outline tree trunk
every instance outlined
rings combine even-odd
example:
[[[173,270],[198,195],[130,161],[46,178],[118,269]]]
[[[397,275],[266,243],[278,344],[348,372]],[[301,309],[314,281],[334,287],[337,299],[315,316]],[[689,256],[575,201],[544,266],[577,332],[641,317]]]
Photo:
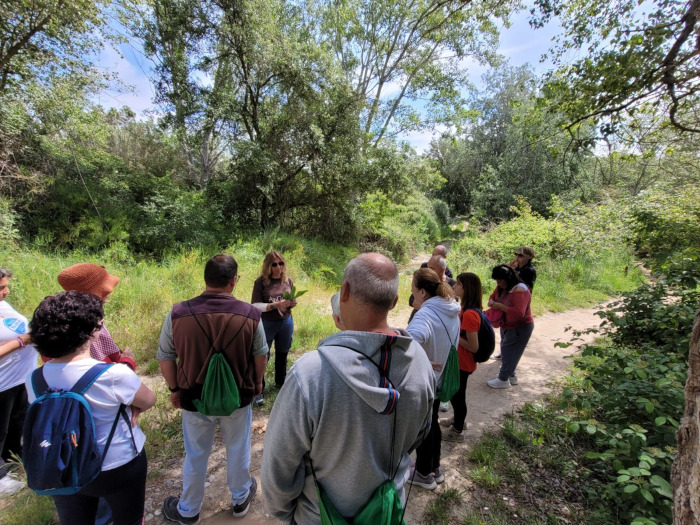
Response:
[[[678,452],[671,471],[671,482],[674,492],[673,525],[679,525],[700,524],[700,311],[696,318],[690,345],[688,378],[685,388],[685,412],[677,433]]]

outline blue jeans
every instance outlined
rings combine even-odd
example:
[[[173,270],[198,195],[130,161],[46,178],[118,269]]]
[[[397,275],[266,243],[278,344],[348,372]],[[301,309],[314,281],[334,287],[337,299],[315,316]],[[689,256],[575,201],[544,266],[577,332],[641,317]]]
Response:
[[[268,348],[271,350],[273,341],[275,346],[275,382],[276,386],[281,387],[284,383],[286,377],[288,353],[291,347],[293,338],[294,325],[292,315],[285,319],[268,321],[263,319],[263,325],[266,336]],[[268,352],[268,361],[270,356]]]
[[[206,416],[197,412],[182,410],[182,420],[185,454],[183,469],[183,488],[177,509],[183,517],[194,517],[200,512],[204,495],[208,459],[211,452],[217,425],[219,425],[227,454],[227,483],[232,496],[233,506],[243,503],[247,497],[252,483],[249,471],[252,415],[251,405],[235,410],[229,417]]]
[[[502,362],[498,377],[501,381],[505,381],[514,376],[518,364],[528,343],[534,329],[534,322],[512,330],[502,330],[501,348]]]

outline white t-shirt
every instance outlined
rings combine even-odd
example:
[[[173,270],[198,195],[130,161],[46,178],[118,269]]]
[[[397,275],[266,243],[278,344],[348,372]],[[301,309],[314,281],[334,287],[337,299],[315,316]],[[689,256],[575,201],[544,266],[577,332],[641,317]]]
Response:
[[[37,366],[37,353],[33,345],[26,345],[24,348],[14,351],[0,359],[0,391],[4,391],[17,386],[23,384],[28,374],[32,372]],[[28,332],[28,323],[26,318],[17,312],[5,301],[0,301],[0,344],[16,339],[20,335]]]
[[[140,379],[128,366],[121,364],[115,364],[106,371],[89,387],[84,396],[91,408],[99,447],[104,448],[120,404],[131,405],[141,383]],[[124,419],[120,417],[115,433],[102,466],[103,471],[114,469],[129,462],[142,450],[146,437],[138,426],[133,428],[134,437],[138,452],[134,450],[129,429]],[[47,362],[43,368],[44,379],[51,388],[68,390],[94,365],[101,362],[91,358],[65,363]],[[33,402],[36,398],[31,382],[31,377],[26,377],[26,385],[29,401]],[[131,417],[131,407],[127,406],[127,414]]]

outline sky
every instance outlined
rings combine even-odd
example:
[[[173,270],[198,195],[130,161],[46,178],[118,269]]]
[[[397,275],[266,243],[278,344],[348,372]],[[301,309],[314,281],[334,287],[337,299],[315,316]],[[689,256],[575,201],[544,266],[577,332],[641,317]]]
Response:
[[[123,44],[120,48],[121,54],[112,48],[105,48],[98,61],[99,67],[112,72],[117,72],[121,80],[130,89],[121,91],[113,90],[101,93],[95,101],[105,107],[117,107],[128,106],[138,115],[144,117],[155,108],[154,101],[155,92],[149,79],[154,63],[144,55],[140,47]],[[561,30],[557,24],[550,24],[541,29],[533,30],[528,23],[529,12],[525,10],[512,16],[511,27],[502,29],[499,50],[512,67],[529,63],[538,74],[544,73],[550,66],[549,62],[540,63],[540,58],[552,45],[551,39]],[[441,129],[403,133],[399,138],[406,141],[419,153],[427,150],[433,137],[440,135]],[[478,86],[482,76],[487,71],[486,67],[475,62],[469,65],[471,82]]]

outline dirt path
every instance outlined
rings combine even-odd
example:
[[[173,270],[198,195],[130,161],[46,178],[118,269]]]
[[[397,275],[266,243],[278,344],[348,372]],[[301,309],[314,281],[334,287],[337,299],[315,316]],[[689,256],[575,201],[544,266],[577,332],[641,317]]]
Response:
[[[485,382],[497,375],[500,361],[492,360],[479,366],[478,370],[470,377],[467,392],[468,401],[467,436],[466,442],[461,444],[442,442],[442,464],[447,479],[437,490],[455,488],[461,491],[470,482],[463,476],[465,451],[478,441],[483,432],[499,428],[505,414],[513,412],[526,402],[537,400],[550,391],[553,380],[562,376],[571,364],[565,358],[577,350],[576,346],[563,349],[554,346],[555,341],[569,341],[572,333],[564,331],[569,326],[581,330],[599,326],[600,318],[594,314],[600,307],[572,310],[562,313],[541,315],[535,319],[535,330],[518,368],[519,385],[505,390],[495,390],[488,387]],[[264,487],[260,487],[260,467],[263,449],[264,432],[268,414],[254,409],[251,454],[251,474],[258,479],[258,494],[252,505],[248,516],[242,519],[233,519],[230,513],[230,497],[226,484],[226,468],[225,453],[219,440],[212,454],[201,523],[211,525],[230,523],[247,524],[269,524],[278,522],[266,515],[263,507]],[[146,524],[169,523],[160,516],[160,506],[165,497],[180,492],[181,460],[168,471],[165,480],[148,487],[146,505]],[[409,524],[421,523],[424,510],[434,497],[434,493],[414,487],[411,491],[405,520]],[[405,306],[389,318],[394,326],[406,326],[410,310]],[[440,417],[451,417],[453,412],[449,411]]]

